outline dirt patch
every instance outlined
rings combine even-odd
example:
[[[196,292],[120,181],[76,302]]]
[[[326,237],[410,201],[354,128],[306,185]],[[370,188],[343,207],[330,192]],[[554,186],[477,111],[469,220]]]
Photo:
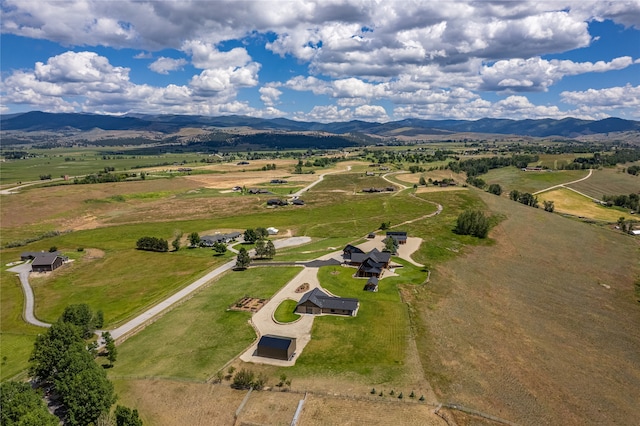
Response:
[[[247,297],[244,297],[229,307],[228,309],[233,311],[237,311],[252,312],[254,313],[259,311],[268,301],[268,299],[263,299]]]
[[[295,293],[302,293],[308,291],[310,286],[309,283],[304,283],[302,284],[296,288]]]
[[[103,258],[105,256],[105,252],[102,250],[94,248],[85,248],[84,250],[85,254],[84,258],[87,260],[91,260]]]

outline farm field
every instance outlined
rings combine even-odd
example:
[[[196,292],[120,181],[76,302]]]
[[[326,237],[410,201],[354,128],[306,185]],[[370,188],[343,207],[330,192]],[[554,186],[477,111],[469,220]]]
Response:
[[[634,215],[630,215],[628,209],[622,210],[612,207],[611,208],[602,206],[590,199],[566,188],[561,188],[542,193],[537,196],[540,201],[549,200],[554,201],[555,211],[580,217],[584,217],[595,220],[613,223],[617,221],[620,217],[630,220],[635,219]]]
[[[496,243],[492,246],[471,248],[465,254],[435,267],[429,285],[403,293],[417,328],[417,344],[427,376],[441,401],[460,404],[521,424],[561,423],[566,425],[633,424],[640,414],[637,402],[640,398],[640,332],[637,325],[640,321],[640,314],[633,287],[640,274],[638,262],[639,245],[637,240],[610,230],[587,225],[487,194],[479,194],[490,210],[507,218],[489,233]]]
[[[568,186],[597,199],[602,199],[602,195],[626,195],[640,191],[640,176],[634,176],[622,171],[622,166],[594,170],[592,176],[588,179]],[[624,166],[630,166],[633,163],[629,163]]]
[[[140,172],[139,167],[166,163],[165,169],[171,167],[177,168],[174,163],[179,164],[183,167],[193,167],[203,164],[199,161],[207,156],[192,154],[171,154],[144,156],[127,154],[126,150],[122,150],[123,155],[114,155],[109,153],[112,149],[108,148],[102,149],[68,149],[28,150],[39,156],[16,160],[8,160],[2,164],[3,171],[0,181],[2,185],[20,182],[37,181],[41,175],[52,175],[52,178],[57,178],[63,175],[79,176],[103,171],[105,167],[115,167],[117,171],[129,170],[131,172]]]
[[[592,153],[567,153],[563,154],[539,154],[539,159],[536,163],[531,163],[530,166],[547,167],[547,168],[557,170],[561,166],[565,166],[572,163],[574,159],[580,157],[585,158],[589,158],[594,157]]]
[[[524,172],[515,167],[506,167],[491,170],[487,173],[480,176],[488,184],[496,183],[502,185],[503,193],[507,193],[512,190],[533,193],[552,186],[580,179],[588,175],[588,170],[559,170],[548,172],[544,171],[538,172],[536,171]]]

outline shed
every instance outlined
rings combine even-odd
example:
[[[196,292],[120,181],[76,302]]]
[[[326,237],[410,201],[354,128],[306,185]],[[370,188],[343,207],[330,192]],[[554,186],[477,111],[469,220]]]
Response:
[[[366,291],[378,292],[378,283],[379,281],[377,277],[371,276],[365,285],[363,290]]]
[[[296,338],[271,335],[263,335],[258,342],[257,351],[257,356],[283,360],[289,360],[294,356],[296,348]]]

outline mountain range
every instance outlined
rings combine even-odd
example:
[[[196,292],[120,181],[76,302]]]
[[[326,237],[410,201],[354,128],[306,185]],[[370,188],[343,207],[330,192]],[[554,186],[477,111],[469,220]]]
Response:
[[[117,130],[155,131],[169,134],[188,127],[214,127],[218,128],[245,127],[257,130],[288,132],[324,132],[338,135],[351,134],[368,134],[388,137],[430,135],[443,135],[463,132],[546,137],[552,136],[569,137],[615,132],[640,132],[640,121],[611,118],[600,120],[583,120],[574,118],[556,119],[534,119],[518,120],[485,118],[477,120],[434,120],[408,119],[383,123],[360,121],[322,123],[296,121],[283,118],[267,119],[244,116],[222,116],[214,117],[194,115],[164,115],[132,114],[117,116],[77,113],[50,113],[34,111],[0,116],[0,130],[29,132],[44,131],[66,131],[70,130],[87,131],[95,129]]]

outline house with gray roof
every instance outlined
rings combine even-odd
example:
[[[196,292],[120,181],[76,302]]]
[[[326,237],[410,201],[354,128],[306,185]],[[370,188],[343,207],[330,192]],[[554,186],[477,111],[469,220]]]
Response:
[[[376,249],[374,249],[367,253],[352,253],[348,264],[359,267],[355,275],[357,277],[375,277],[379,278],[382,274],[383,270],[388,268],[392,254],[387,252],[382,252]]]
[[[358,299],[352,298],[345,298],[330,296],[325,293],[319,288],[316,288],[304,294],[295,308],[295,313],[306,314],[326,314],[352,316],[356,316],[359,305]]]
[[[20,255],[22,260],[32,260],[31,266],[33,272],[50,272],[60,267],[68,259],[57,252],[24,252]]]

